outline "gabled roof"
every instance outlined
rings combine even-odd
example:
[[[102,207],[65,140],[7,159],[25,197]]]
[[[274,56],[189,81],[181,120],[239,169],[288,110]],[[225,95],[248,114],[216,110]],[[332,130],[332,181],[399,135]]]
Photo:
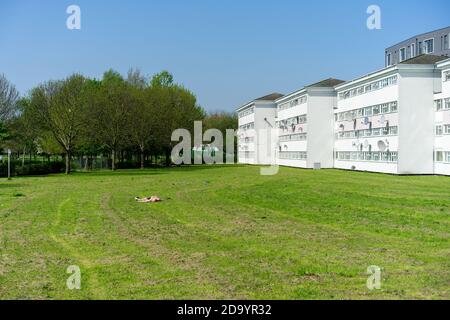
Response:
[[[306,88],[313,87],[333,87],[337,85],[346,82],[338,79],[330,78],[325,80],[306,86]]]
[[[288,99],[292,98],[294,96],[301,94],[303,95],[307,93],[307,89],[310,88],[334,88],[334,86],[344,83],[345,81],[337,79],[332,78],[328,78],[328,79],[323,80],[304,87],[291,93],[277,99],[277,103],[278,103],[285,100],[285,98]]]
[[[254,103],[260,101],[274,101],[284,96],[283,94],[277,93],[271,93],[271,94],[255,99],[240,107],[236,109],[236,111],[240,111],[241,110],[249,107]]]
[[[413,58],[408,59],[399,63],[400,64],[434,64],[441,61],[448,59],[448,57],[444,56],[439,56],[426,54],[422,54]]]
[[[446,30],[446,29],[450,29],[450,26],[449,26],[447,27],[446,27],[431,31],[419,34],[411,37],[395,44],[387,48],[386,50],[388,50],[399,45],[400,44],[407,42],[409,42],[417,38],[423,37],[424,36],[429,35]]]
[[[274,101],[284,96],[283,94],[277,93],[273,93],[256,99],[253,101]]]

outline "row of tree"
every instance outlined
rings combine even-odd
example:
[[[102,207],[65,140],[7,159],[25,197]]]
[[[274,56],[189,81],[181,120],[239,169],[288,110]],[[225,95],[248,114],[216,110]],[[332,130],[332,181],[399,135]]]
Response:
[[[171,136],[174,129],[183,128],[193,132],[194,121],[203,120],[205,129],[216,128],[221,130],[238,128],[236,115],[224,113],[207,114],[198,104],[194,94],[182,86],[174,83],[173,76],[165,70],[148,80],[137,70],[130,70],[125,78],[113,70],[105,72],[101,80],[87,78],[79,74],[75,74],[63,80],[46,82],[32,89],[27,96],[21,97],[15,88],[4,76],[0,76],[0,144],[6,145],[17,153],[28,154],[54,155],[65,154],[66,174],[71,172],[71,161],[74,156],[91,158],[107,154],[110,161],[111,169],[115,170],[119,153],[121,162],[124,158],[138,160],[142,169],[145,165],[145,160],[149,155],[162,156],[165,160],[166,165],[170,165],[170,154],[173,147]]]

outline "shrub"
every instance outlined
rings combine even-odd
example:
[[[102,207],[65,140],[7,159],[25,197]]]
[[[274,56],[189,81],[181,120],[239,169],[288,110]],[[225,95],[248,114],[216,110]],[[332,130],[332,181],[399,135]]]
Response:
[[[59,173],[64,172],[65,166],[64,162],[29,163],[23,166],[20,162],[15,161],[11,165],[11,172],[13,176],[22,176],[43,175]],[[0,177],[7,177],[7,164],[8,163],[4,162],[0,164]]]

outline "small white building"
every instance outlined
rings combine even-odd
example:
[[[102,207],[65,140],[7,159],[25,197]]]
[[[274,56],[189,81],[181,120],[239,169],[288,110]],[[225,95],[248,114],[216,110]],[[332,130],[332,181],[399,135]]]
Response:
[[[335,87],[338,97],[337,107],[335,111],[335,168],[387,173],[396,174],[434,174],[434,162],[433,158],[435,141],[434,128],[435,122],[434,95],[437,77],[440,79],[440,71],[436,69],[435,63],[445,58],[435,56],[424,55],[403,62],[399,64],[351,81],[339,85]]]
[[[274,93],[269,95],[259,98],[237,109],[239,126],[238,135],[238,163],[245,164],[250,164],[267,165],[274,164],[275,153],[274,146],[276,142],[276,135],[271,138],[270,133],[275,129],[276,107],[275,100],[283,96],[282,94]]]
[[[277,107],[277,120],[276,124],[278,129],[277,162],[279,165],[303,168],[333,168],[334,130],[333,132],[334,113],[333,109],[336,104],[336,93],[333,87],[345,81],[334,79],[328,79],[323,81],[310,85],[283,97],[276,101]]]
[[[434,160],[435,170],[435,174],[450,175],[450,59],[437,63],[437,67],[441,72],[441,77],[436,85],[435,94],[434,111],[435,109],[435,141],[434,145],[435,151]]]

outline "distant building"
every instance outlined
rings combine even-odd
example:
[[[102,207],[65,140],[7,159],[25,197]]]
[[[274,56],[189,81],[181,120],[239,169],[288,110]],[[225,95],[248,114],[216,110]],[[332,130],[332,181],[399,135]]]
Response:
[[[434,94],[441,86],[441,71],[436,68],[436,64],[446,58],[430,55],[423,55],[345,83],[335,87],[339,99],[335,111],[335,168],[396,174],[435,174],[433,157],[435,141],[435,136],[433,129],[435,123]]]
[[[310,85],[283,97],[276,101],[277,105],[278,148],[277,153],[277,163],[281,165],[304,168],[333,168],[333,158],[334,136],[333,126],[334,116],[333,108],[336,106],[336,92],[333,87],[345,81],[334,79],[328,79],[323,81]]]
[[[450,57],[450,27],[445,28],[415,36],[390,47],[385,50],[385,65],[386,67],[397,64],[406,60],[413,58],[422,54],[430,54],[438,56],[443,56]]]
[[[238,135],[238,162],[244,164],[271,164],[273,160],[269,157],[273,150],[269,150],[271,147],[269,143],[264,139],[259,139],[262,141],[259,141],[256,133],[264,130],[268,130],[275,127],[275,122],[277,107],[275,100],[276,100],[284,95],[277,93],[274,93],[254,100],[237,109],[239,126]]]
[[[274,94],[257,99],[239,108],[239,163],[261,165],[276,164],[284,166],[313,169],[328,168],[398,174],[429,174],[450,175],[450,70],[449,27],[415,37],[387,50],[387,66],[383,69],[347,82],[335,79],[328,79],[305,87],[288,95]],[[270,139],[260,138],[260,132],[275,129]]]
[[[435,154],[434,158],[435,166],[435,174],[450,175],[450,58],[437,64],[437,68],[442,72],[442,76],[439,82],[437,83],[435,91],[435,140]]]

